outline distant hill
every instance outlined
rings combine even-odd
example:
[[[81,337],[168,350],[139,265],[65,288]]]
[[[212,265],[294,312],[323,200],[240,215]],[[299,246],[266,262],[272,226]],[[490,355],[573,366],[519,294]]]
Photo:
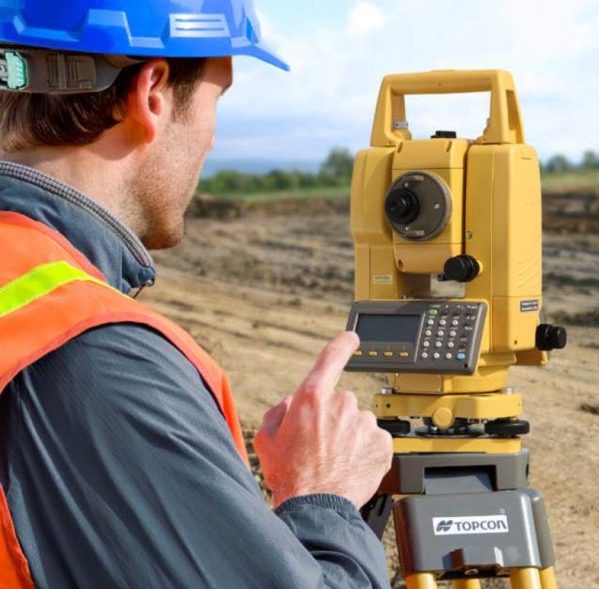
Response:
[[[291,160],[232,159],[230,160],[212,160],[208,158],[202,174],[202,178],[207,178],[223,170],[233,170],[241,173],[256,174],[265,174],[273,170],[295,170],[310,173],[317,173],[322,162],[318,161],[302,160],[295,161]]]

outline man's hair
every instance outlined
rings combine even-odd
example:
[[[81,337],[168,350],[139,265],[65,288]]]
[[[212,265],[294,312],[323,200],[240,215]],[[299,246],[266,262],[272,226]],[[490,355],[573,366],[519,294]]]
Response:
[[[97,140],[101,134],[119,123],[119,111],[124,105],[133,80],[143,67],[142,63],[123,68],[112,86],[104,91],[86,94],[66,95],[32,94],[4,91],[0,91],[0,148],[6,152],[16,152],[34,147],[49,146],[78,146],[90,144]],[[170,72],[168,83],[173,90],[175,105],[175,116],[185,116],[196,85],[204,71],[205,59],[167,58]]]

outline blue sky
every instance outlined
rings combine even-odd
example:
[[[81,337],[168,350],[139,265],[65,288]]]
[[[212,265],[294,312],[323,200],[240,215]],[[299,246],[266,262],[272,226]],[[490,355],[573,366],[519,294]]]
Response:
[[[277,28],[289,33],[319,29],[325,26],[334,27],[349,13],[355,3],[351,0],[297,0],[293,1],[287,0],[254,0],[258,10],[270,20]]]
[[[378,0],[255,0],[263,25],[263,34],[291,64],[292,72],[287,74],[247,57],[236,59],[236,83],[221,103],[217,145],[211,159],[322,160],[332,146],[346,146],[354,150],[367,146],[379,84],[384,74],[450,68],[465,69],[500,68],[512,71],[520,96],[528,142],[536,147],[543,158],[561,151],[576,160],[585,149],[599,149],[599,0]],[[438,128],[457,130],[461,136],[476,138],[484,126],[488,108],[486,95],[469,95],[460,97],[414,98],[408,102],[410,126],[417,136],[425,137]]]

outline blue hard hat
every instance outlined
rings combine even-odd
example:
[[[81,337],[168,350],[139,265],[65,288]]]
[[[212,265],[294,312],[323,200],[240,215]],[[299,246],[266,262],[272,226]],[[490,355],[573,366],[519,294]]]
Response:
[[[67,51],[141,57],[210,57],[244,55],[255,57],[285,70],[290,68],[263,43],[259,25],[252,0],[0,0],[0,43]]]

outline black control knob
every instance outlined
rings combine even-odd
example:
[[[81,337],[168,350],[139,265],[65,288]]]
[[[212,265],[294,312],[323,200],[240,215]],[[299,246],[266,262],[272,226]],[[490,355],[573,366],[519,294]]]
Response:
[[[454,131],[441,130],[437,130],[434,135],[431,136],[431,139],[442,138],[449,139],[453,139],[457,138],[457,133]]]
[[[377,422],[378,426],[391,434],[392,437],[400,437],[409,434],[411,430],[411,425],[409,421],[403,420],[378,419]]]
[[[514,437],[521,435],[527,435],[530,431],[530,425],[528,421],[515,419],[498,419],[496,420],[490,421],[485,424],[485,433],[489,435],[504,438]]]
[[[567,332],[565,328],[548,324],[542,324],[537,327],[536,334],[536,346],[539,351],[551,351],[557,349],[562,349],[566,347],[567,341]]]
[[[479,275],[480,271],[480,265],[474,257],[467,255],[460,255],[447,260],[444,266],[444,272],[446,279],[463,283],[471,281]]]
[[[417,218],[420,212],[420,206],[418,197],[413,191],[408,188],[402,187],[396,187],[390,191],[386,199],[385,206],[385,211],[389,220],[398,224],[409,224]]]

